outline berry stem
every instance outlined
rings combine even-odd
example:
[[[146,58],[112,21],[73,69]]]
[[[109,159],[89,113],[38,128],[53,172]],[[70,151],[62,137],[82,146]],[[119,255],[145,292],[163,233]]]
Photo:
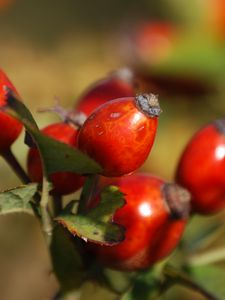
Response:
[[[5,151],[1,153],[2,156],[8,164],[13,170],[20,179],[24,184],[30,183],[30,180],[28,176],[16,158],[12,152],[10,148]]]
[[[50,245],[52,237],[52,232],[53,228],[52,227],[52,223],[48,208],[49,196],[49,183],[46,177],[47,176],[43,176],[42,190],[42,194],[40,204],[41,215],[42,221],[43,231],[48,245]]]
[[[98,181],[99,177],[99,175],[89,175],[85,181],[85,182],[81,195],[78,208],[78,213],[82,213],[86,211],[87,207],[87,205],[90,199],[91,199]]]
[[[56,216],[61,212],[63,208],[62,203],[62,196],[58,194],[55,193],[51,196],[53,197],[53,201],[52,203],[54,212],[54,216]]]
[[[218,299],[204,289],[199,285],[193,281],[184,273],[174,268],[170,265],[166,265],[163,271],[163,273],[165,277],[165,287],[164,291],[171,287],[172,285],[177,284],[185,286],[190,289],[194,290],[199,293],[207,299],[210,300],[216,300]]]

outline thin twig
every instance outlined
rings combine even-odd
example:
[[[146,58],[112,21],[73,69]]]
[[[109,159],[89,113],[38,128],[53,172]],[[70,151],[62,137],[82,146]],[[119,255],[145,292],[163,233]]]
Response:
[[[47,243],[49,244],[51,243],[52,235],[52,229],[53,231],[52,223],[48,208],[49,196],[49,187],[47,178],[44,175],[43,177],[42,194],[40,204],[41,213],[42,221],[43,231],[45,235]]]
[[[176,269],[171,266],[166,266],[163,271],[165,277],[165,281],[167,288],[175,284],[179,284],[187,287],[199,293],[207,299],[210,300],[218,300],[218,298],[217,298],[195,282],[184,273]]]
[[[30,183],[30,180],[28,176],[16,158],[12,152],[11,149],[9,149],[1,153],[2,156],[9,165],[20,179],[24,184]]]
[[[87,210],[87,206],[89,201],[92,197],[94,193],[95,189],[99,179],[99,175],[95,175],[97,174],[93,175],[89,175],[86,179],[85,182],[80,198],[78,209],[78,213],[82,213],[86,211],[84,210]]]
[[[53,193],[52,196],[53,199],[52,204],[54,212],[54,216],[56,216],[61,212],[63,208],[62,203],[62,196],[56,193]]]

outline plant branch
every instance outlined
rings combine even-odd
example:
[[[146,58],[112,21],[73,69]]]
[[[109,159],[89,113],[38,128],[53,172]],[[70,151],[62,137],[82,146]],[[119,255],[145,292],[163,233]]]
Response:
[[[165,277],[166,289],[167,289],[173,285],[176,284],[182,285],[194,290],[199,293],[207,299],[210,300],[219,300],[199,285],[196,283],[184,273],[176,269],[171,266],[166,266],[163,271],[163,273]]]
[[[20,164],[12,152],[11,149],[9,149],[4,152],[1,153],[2,156],[9,165],[20,179],[24,184],[30,183],[30,180],[28,176],[25,172]]]
[[[43,177],[42,194],[40,204],[41,215],[42,221],[43,231],[45,235],[48,244],[52,243],[51,242],[52,236],[52,232],[53,228],[52,227],[52,223],[48,208],[49,196],[49,184],[47,179],[44,175]]]
[[[97,183],[98,183],[99,175],[90,175],[86,178],[85,182],[80,198],[78,209],[78,213],[83,213],[87,209],[87,205],[89,201],[92,197],[94,193]]]
[[[53,193],[52,196],[53,200],[52,198],[52,203],[54,214],[54,216],[56,216],[61,212],[63,207],[62,204],[62,196],[56,193]]]

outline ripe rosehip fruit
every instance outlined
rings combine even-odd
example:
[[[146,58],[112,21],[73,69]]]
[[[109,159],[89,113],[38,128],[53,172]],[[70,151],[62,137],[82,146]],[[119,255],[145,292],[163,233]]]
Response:
[[[213,34],[220,39],[224,40],[225,36],[225,1],[223,0],[207,0],[205,4],[204,5],[204,9],[206,8],[205,13],[206,11],[206,18],[207,24],[206,22],[207,29],[208,31],[212,31]]]
[[[57,172],[49,176],[53,184],[54,188],[54,192],[60,195],[64,195],[69,194],[76,191],[83,185],[84,179],[82,176],[71,172]],[[70,125],[63,123],[56,123],[48,126],[43,129],[42,128],[42,132],[48,136],[54,138],[54,139],[69,145],[75,148],[77,137],[78,131]],[[41,159],[37,148],[33,147],[28,151],[27,165],[28,173],[32,181],[37,182],[41,182],[43,177]]]
[[[0,153],[4,152],[9,149],[12,144],[17,138],[21,132],[22,130],[22,125],[19,121],[14,118],[3,112],[0,112]],[[4,86],[10,88],[17,96],[18,94],[15,88],[5,73],[0,69],[0,107],[4,106],[6,103],[6,96],[7,92],[5,91]]]
[[[147,60],[148,63],[150,59],[153,63],[156,60],[161,60],[169,55],[171,51],[172,47],[173,41],[176,35],[176,31],[174,26],[171,23],[154,22],[145,23],[140,25],[136,33],[136,50],[138,51],[138,55],[143,59],[143,58]]]
[[[158,121],[158,117],[161,111],[159,105],[157,97],[152,94],[145,94],[132,97],[122,98],[107,102],[95,110],[91,116],[86,120],[79,133],[78,138],[78,148],[99,163],[103,169],[102,175],[109,177],[115,177],[131,173],[140,167],[144,162],[148,156],[153,144],[156,132]]]
[[[181,157],[177,168],[176,177],[176,181],[190,191],[192,195],[191,203],[193,212],[204,214],[210,214],[218,211],[225,207],[225,180],[224,176],[225,168],[225,119],[221,120],[218,120],[207,125],[198,131],[193,137],[187,145]]]
[[[126,59],[132,60],[132,64],[135,60],[139,63],[150,65],[159,63],[165,60],[170,56],[174,49],[175,44],[178,40],[179,36],[178,30],[174,24],[168,22],[160,21],[141,22],[134,28],[130,34],[123,36],[122,45],[125,58]],[[128,57],[127,53],[131,54]]]
[[[88,117],[96,108],[110,100],[116,99],[118,98],[131,96],[135,96],[135,92],[132,80],[133,75],[129,69],[121,69],[114,73],[110,76],[104,79],[97,82],[88,90],[80,97],[76,110],[83,112]]]
[[[148,174],[133,174],[135,175],[126,176],[112,180],[108,179],[108,183],[118,186],[121,191],[125,194],[126,204],[121,208],[117,209],[113,217],[113,221],[125,227],[125,239],[117,245],[112,246],[108,246],[96,244],[89,242],[90,250],[94,252],[98,260],[106,266],[122,270],[135,270],[147,268],[170,254],[177,245],[181,238],[186,224],[189,212],[189,205],[190,195],[186,190],[175,184],[167,183],[162,179]],[[89,204],[89,207],[96,206],[99,199],[99,194],[94,196]],[[101,183],[100,191],[103,188]]]

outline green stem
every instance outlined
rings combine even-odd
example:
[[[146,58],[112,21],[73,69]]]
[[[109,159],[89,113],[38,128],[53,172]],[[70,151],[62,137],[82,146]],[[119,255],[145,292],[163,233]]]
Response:
[[[218,299],[214,297],[214,296],[204,289],[199,285],[193,281],[184,273],[176,269],[171,266],[166,266],[163,271],[165,278],[165,287],[164,291],[168,289],[170,287],[175,284],[179,284],[187,287],[199,293],[207,299],[210,300],[218,300]]]
[[[89,175],[85,181],[85,182],[81,195],[78,208],[78,213],[82,213],[86,211],[87,207],[87,205],[89,201],[92,197],[95,191],[96,186],[98,182],[99,176],[100,175]]]
[[[51,243],[52,235],[52,229],[53,231],[52,223],[48,208],[49,196],[49,186],[47,178],[44,176],[43,175],[42,194],[40,204],[41,215],[42,221],[43,231],[46,238],[47,243],[49,244]]]
[[[54,212],[54,216],[60,215],[59,214],[62,210],[63,209],[62,202],[62,196],[58,194],[54,193],[53,193],[52,197],[54,198],[52,199],[53,201],[52,203]]]
[[[189,257],[188,262],[189,264],[193,266],[197,266],[201,265],[210,264],[224,260],[225,260],[225,247],[219,247],[221,248],[210,250],[212,251],[207,251],[206,253],[200,254],[196,254]]]
[[[24,184],[30,183],[30,180],[28,176],[25,172],[20,164],[12,152],[11,149],[7,149],[7,150],[1,153],[2,156],[9,165],[20,179]]]

